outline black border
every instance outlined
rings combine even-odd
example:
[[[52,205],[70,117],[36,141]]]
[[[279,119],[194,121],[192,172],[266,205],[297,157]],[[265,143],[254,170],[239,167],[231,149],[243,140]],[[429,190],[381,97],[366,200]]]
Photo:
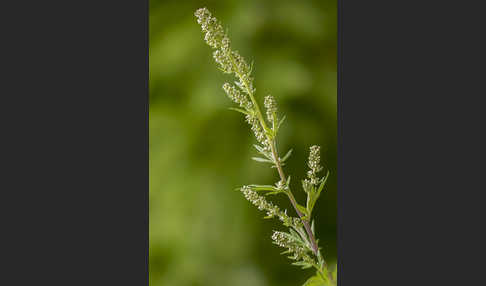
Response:
[[[484,236],[484,200],[479,198],[485,190],[481,164],[484,160],[484,125],[486,121],[483,101],[485,93],[483,75],[485,45],[479,42],[485,26],[482,10],[471,2],[459,4],[429,1],[375,1],[339,0],[339,60],[338,213],[338,285],[469,285],[484,284],[483,270]]]
[[[134,1],[111,1],[88,0],[80,2],[50,1],[15,2],[2,4],[2,53],[2,72],[5,76],[0,87],[2,116],[1,141],[3,175],[0,181],[2,221],[2,263],[5,267],[0,276],[0,285],[148,285],[148,36],[148,0]]]
[[[342,213],[345,207],[342,203],[342,199],[341,184],[343,180],[342,171],[342,160],[341,160],[343,152],[343,119],[342,121],[343,113],[343,103],[342,105],[343,93],[342,79],[343,73],[343,55],[342,51],[343,43],[343,27],[342,23],[343,17],[343,0],[337,0],[337,22],[338,20],[337,29],[338,27],[337,40],[337,118],[338,126],[337,131],[338,133],[337,138],[338,142],[337,147],[337,159],[338,157],[337,166],[337,205],[338,203],[337,212],[337,257],[338,279],[338,285],[343,285],[343,259],[341,255],[343,252],[343,228]]]

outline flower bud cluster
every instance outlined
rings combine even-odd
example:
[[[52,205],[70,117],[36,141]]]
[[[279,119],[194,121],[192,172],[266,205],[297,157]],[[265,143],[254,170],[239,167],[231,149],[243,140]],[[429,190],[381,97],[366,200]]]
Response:
[[[236,88],[230,84],[228,83],[224,83],[223,88],[226,93],[230,99],[234,102],[239,104],[239,106],[244,108],[247,110],[251,110],[253,107],[252,103],[249,101],[247,96],[243,94]]]
[[[265,97],[264,101],[264,105],[266,109],[266,113],[268,121],[270,122],[274,122],[276,118],[275,119],[275,115],[277,111],[277,105],[276,101],[274,97],[270,95],[269,95]]]
[[[316,185],[319,183],[319,179],[316,174],[322,170],[322,166],[320,166],[320,147],[316,145],[310,147],[310,152],[308,161],[308,165],[310,169],[307,173],[308,177],[311,180],[304,183],[305,184],[309,184]]]
[[[257,115],[260,111],[256,109],[256,102],[253,102],[253,95],[256,91],[253,85],[253,79],[251,76],[251,70],[252,68],[238,52],[231,50],[230,41],[219,21],[205,8],[200,8],[195,13],[197,21],[201,26],[203,33],[205,33],[205,42],[214,49],[213,56],[220,68],[225,73],[234,73],[238,80],[234,82],[240,90],[226,82],[222,87],[230,99],[244,108],[250,113],[246,115],[246,120],[250,125],[253,132],[257,140],[267,152],[271,150],[271,145],[261,124],[260,119]],[[276,111],[276,104],[274,98],[266,99],[270,109],[269,114]]]
[[[238,51],[232,51],[231,54],[235,64],[237,70],[242,74],[243,80],[248,81],[252,81],[252,79],[249,75],[251,71],[250,65],[246,62],[244,58],[240,55]]]
[[[309,255],[307,250],[303,247],[298,244],[291,236],[285,233],[277,231],[275,231],[271,237],[275,244],[283,248],[287,248],[289,253],[292,253],[293,255],[291,258],[295,260],[301,260],[312,264],[314,261]]]
[[[265,142],[267,141],[264,133],[260,125],[258,118],[254,115],[247,114],[245,118],[247,122],[251,127],[251,129],[253,132],[258,142],[259,142],[265,146],[266,146],[266,143]]]
[[[232,65],[230,60],[225,54],[225,53],[220,50],[215,50],[213,53],[213,57],[216,62],[217,63],[218,63],[221,70],[225,73],[232,73]]]
[[[266,211],[267,217],[268,218],[278,217],[281,220],[285,226],[302,227],[303,225],[300,219],[295,217],[291,217],[287,215],[286,211],[280,211],[279,207],[267,201],[264,197],[259,195],[248,186],[243,186],[240,190],[244,195],[247,200],[257,207],[260,211]]]
[[[205,8],[199,8],[195,13],[197,20],[198,24],[200,24],[202,30],[205,34],[205,40],[207,44],[216,49],[221,48],[222,46],[223,40],[226,36],[224,30],[222,26],[216,18],[212,17],[211,13]]]
[[[252,83],[253,79],[250,75],[251,71],[251,67],[239,53],[238,51],[232,51],[230,45],[230,41],[219,21],[205,8],[200,8],[195,13],[199,25],[200,23],[202,31],[206,34],[204,38],[206,43],[214,49],[213,56],[215,60],[219,65],[221,70],[226,73],[234,73],[239,80],[237,83],[238,87],[244,92],[249,94],[255,92],[255,90]]]
[[[230,41],[223,28],[220,22],[214,17],[212,17],[211,13],[205,8],[199,8],[195,13],[197,20],[198,24],[200,24],[202,30],[205,35],[204,39],[208,45],[217,50],[213,51],[213,57],[220,67],[223,72],[228,73],[233,73],[233,66],[230,55],[231,54],[230,45]]]
[[[281,190],[285,190],[286,186],[286,185],[283,180],[279,180],[275,185],[276,185],[277,189]]]

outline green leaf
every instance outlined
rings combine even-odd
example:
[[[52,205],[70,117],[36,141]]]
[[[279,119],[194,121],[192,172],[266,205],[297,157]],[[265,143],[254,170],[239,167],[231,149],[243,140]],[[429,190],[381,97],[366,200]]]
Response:
[[[321,183],[317,191],[317,196],[318,198],[323,188],[326,183],[330,173],[329,170],[328,170],[325,177],[323,178]]]
[[[266,151],[261,147],[255,144],[253,146],[256,148],[259,153],[263,155],[267,158],[273,162],[273,159],[270,153]]]
[[[301,237],[295,230],[291,229],[289,229],[292,236],[295,240],[302,242],[302,238]]]
[[[294,149],[290,149],[286,154],[280,161],[283,162],[285,162],[290,156],[293,150]]]
[[[280,120],[277,126],[277,131],[279,129],[281,125],[284,121],[286,117],[287,116],[283,116]]]
[[[275,136],[275,134],[273,130],[267,126],[263,126],[264,131],[266,135],[272,138],[276,137]]]
[[[280,253],[282,255],[287,254],[292,252],[288,250],[286,250]],[[278,245],[278,243],[274,242],[274,244]]]
[[[218,67],[218,71],[219,70],[222,72],[226,74],[227,73],[228,73],[226,70],[220,67]]]
[[[312,211],[314,206],[317,199],[316,194],[312,192],[309,192],[308,194],[306,207],[309,214],[312,214]]]
[[[321,183],[317,191],[314,191],[314,190],[313,186],[312,189],[309,193],[308,191],[307,204],[307,210],[310,216],[317,200],[318,199],[323,188],[326,183],[330,173],[327,171],[326,175],[321,181]]]
[[[310,243],[307,238],[305,234],[304,235],[305,231],[301,228],[300,233],[291,228],[290,231],[291,235],[295,242],[299,244],[304,247],[309,248],[310,252],[311,251],[313,250],[310,248]]]
[[[271,166],[271,168],[277,168],[276,165],[272,165],[274,166]],[[284,163],[279,164],[283,167],[284,165],[285,167],[285,163]]]
[[[301,261],[296,262],[292,263],[292,265],[299,266],[301,266],[302,269],[307,269],[313,267],[312,264]]]
[[[251,184],[253,185],[249,185],[252,189],[256,191],[261,190],[275,190],[273,189],[278,190],[272,185],[263,185]]]
[[[261,153],[265,153],[264,149],[260,146],[255,144],[253,145],[257,150],[258,151]]]
[[[274,186],[270,185],[250,185],[251,189],[258,192],[259,191],[268,191],[272,192],[276,194],[282,192]]]
[[[326,286],[326,282],[318,275],[317,275],[309,278],[303,285],[304,286]]]
[[[275,195],[281,193],[281,191],[275,191],[273,192],[268,192],[263,195],[269,196],[270,195]]]
[[[296,205],[299,210],[299,211],[303,213],[306,218],[309,214],[306,208],[301,205],[297,203],[296,204]]]
[[[270,160],[258,157],[252,157],[252,161],[253,160],[258,162],[267,163],[273,164],[273,161],[270,161]]]
[[[251,114],[247,111],[239,108],[235,108],[231,107],[227,109],[233,110],[247,115],[249,115]]]

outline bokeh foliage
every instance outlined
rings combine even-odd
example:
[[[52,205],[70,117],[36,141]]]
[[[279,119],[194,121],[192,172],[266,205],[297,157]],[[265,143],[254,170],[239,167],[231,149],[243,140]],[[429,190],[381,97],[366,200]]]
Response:
[[[281,229],[278,222],[261,219],[263,214],[254,208],[235,188],[245,184],[271,184],[278,180],[276,171],[249,159],[257,153],[252,146],[255,140],[241,114],[227,109],[232,105],[220,86],[232,78],[218,71],[193,15],[196,8],[207,7],[227,28],[234,47],[249,61],[253,60],[256,94],[260,103],[267,94],[274,94],[279,104],[279,112],[287,117],[280,132],[279,149],[282,153],[292,147],[295,151],[285,167],[286,173],[292,176],[292,188],[299,202],[305,203],[305,197],[299,181],[304,178],[309,145],[322,145],[322,163],[332,171],[327,186],[315,208],[316,230],[324,256],[332,263],[336,260],[336,166],[337,116],[336,112],[337,78],[337,1],[276,1],[272,0],[222,1],[170,1],[150,0],[149,24],[150,96],[149,124],[150,140],[150,240],[149,265],[151,286],[196,286],[200,285],[273,286],[300,285],[312,274],[312,270],[303,271],[289,263],[270,239],[273,229]],[[295,214],[285,197],[272,198],[273,201]]]

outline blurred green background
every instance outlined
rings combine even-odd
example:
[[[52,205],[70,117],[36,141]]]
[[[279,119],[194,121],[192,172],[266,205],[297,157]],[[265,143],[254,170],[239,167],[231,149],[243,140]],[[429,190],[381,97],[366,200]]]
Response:
[[[314,272],[289,265],[290,260],[279,253],[283,250],[271,243],[272,230],[285,229],[275,220],[263,220],[263,214],[250,204],[235,188],[245,184],[272,184],[278,180],[276,171],[249,159],[257,154],[252,146],[255,140],[241,114],[227,109],[232,105],[220,86],[226,81],[233,81],[232,76],[223,74],[218,70],[193,14],[197,8],[207,7],[228,29],[233,48],[238,50],[250,62],[254,60],[254,74],[258,100],[262,104],[264,95],[273,94],[279,104],[279,114],[288,116],[279,133],[279,150],[282,155],[290,148],[295,149],[285,168],[286,175],[292,175],[291,186],[299,202],[305,204],[305,197],[299,181],[305,177],[308,148],[314,144],[322,145],[321,156],[323,165],[331,169],[331,178],[315,209],[317,235],[325,257],[331,264],[336,262],[336,165],[337,117],[336,113],[337,79],[337,4],[335,0],[302,1],[170,1],[150,0],[149,24],[150,96],[149,124],[150,140],[150,234],[149,269],[151,286],[179,286],[218,285],[247,286],[300,285]],[[270,198],[295,216],[295,213],[285,197]]]

